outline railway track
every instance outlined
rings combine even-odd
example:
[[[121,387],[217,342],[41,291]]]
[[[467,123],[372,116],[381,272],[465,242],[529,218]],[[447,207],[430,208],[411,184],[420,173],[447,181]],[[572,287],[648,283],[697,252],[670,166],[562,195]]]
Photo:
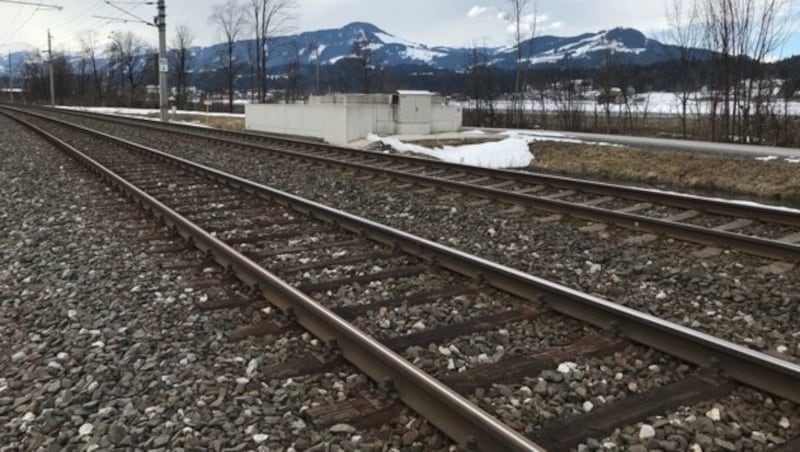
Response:
[[[327,357],[303,356],[270,369],[272,374],[284,377],[325,371],[348,361],[398,394],[402,400],[456,440],[486,450],[570,449],[585,440],[684,405],[727,397],[741,383],[800,403],[800,367],[552,283],[459,252],[398,231],[260,185],[91,130],[33,117],[28,123],[17,114],[16,118],[93,169],[177,230],[214,259],[339,352]],[[505,424],[480,409],[477,393],[497,383],[518,383],[567,362],[631,355],[665,371],[646,392],[628,388],[626,396],[598,408],[566,413],[553,419],[531,421],[536,425]],[[434,360],[419,369],[395,353],[410,359],[432,344],[441,356],[450,357],[466,344],[460,338],[477,335],[488,338],[490,350],[501,339],[518,347],[517,352],[490,358],[485,352],[458,366],[452,358]],[[377,407],[350,399],[335,411],[371,416],[391,411],[391,406]],[[390,321],[386,315],[399,305],[427,309],[403,322]],[[465,318],[446,315],[455,308],[470,313]],[[80,144],[83,154],[57,137]],[[673,357],[653,353],[653,348]]]
[[[193,140],[206,140],[242,149],[286,157],[302,162],[334,167],[366,174],[364,178],[389,178],[405,182],[407,189],[445,190],[554,214],[542,218],[547,221],[558,220],[562,215],[604,224],[612,224],[643,233],[635,242],[652,240],[661,235],[720,249],[730,249],[758,256],[794,263],[800,261],[800,214],[791,210],[639,188],[528,172],[484,169],[392,154],[384,154],[257,134],[198,128],[189,126],[77,112],[57,112],[64,116],[73,116],[116,124],[122,124],[172,134]]]

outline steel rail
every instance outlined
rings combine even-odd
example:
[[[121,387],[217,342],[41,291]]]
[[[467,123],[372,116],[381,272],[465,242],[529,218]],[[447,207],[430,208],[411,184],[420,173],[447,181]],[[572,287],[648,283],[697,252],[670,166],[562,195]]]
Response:
[[[219,265],[232,271],[239,279],[255,288],[271,303],[285,312],[293,315],[299,324],[325,342],[337,346],[344,358],[377,382],[390,384],[404,402],[457,442],[486,451],[508,450],[513,451],[544,451],[545,449],[521,435],[371,337],[198,226],[90,157],[48,132],[15,116],[0,112],[32,130],[76,159],[101,177],[134,199],[137,203],[170,226],[200,250],[210,255]],[[261,191],[267,187],[248,186],[246,181],[219,173],[208,173],[208,169],[196,167],[191,172],[206,175],[213,174],[212,178],[224,184],[250,192]],[[172,164],[179,163],[171,160],[162,154],[155,157]],[[180,162],[181,167],[191,163]]]
[[[656,190],[633,186],[616,184],[541,173],[500,169],[490,169],[395,154],[384,154],[352,148],[330,145],[300,138],[290,138],[247,132],[239,132],[217,129],[202,129],[186,124],[162,124],[142,119],[71,110],[55,110],[43,106],[42,110],[51,111],[124,124],[134,123],[138,126],[180,134],[191,137],[217,140],[229,144],[312,159],[317,161],[334,163],[343,161],[326,157],[316,156],[292,150],[271,148],[249,141],[209,136],[208,134],[244,138],[292,146],[302,145],[324,150],[335,151],[356,157],[373,158],[463,172],[473,175],[490,177],[535,185],[543,185],[601,195],[688,209],[698,210],[719,215],[755,219],[768,222],[800,227],[800,212],[768,205],[756,205],[682,193]]]
[[[793,263],[800,262],[800,244],[791,243],[745,235],[729,231],[712,229],[685,223],[681,223],[664,219],[610,210],[558,200],[538,197],[522,193],[507,191],[460,182],[430,177],[394,170],[374,167],[360,163],[340,161],[288,151],[302,158],[314,160],[333,165],[345,166],[354,169],[386,175],[397,179],[430,186],[442,187],[455,192],[481,196],[490,199],[570,216],[590,221],[612,224],[631,230],[661,234],[685,241],[716,247],[733,249],[749,254]],[[55,118],[19,110],[33,116],[52,121],[67,126],[82,129],[88,133],[103,134],[101,132]]]
[[[454,272],[484,281],[491,286],[531,301],[538,300],[537,295],[542,295],[550,307],[569,316],[604,329],[612,329],[634,341],[703,367],[714,367],[739,382],[800,404],[800,366],[675,323],[612,302],[445,246],[417,236],[278,190],[150,148],[100,132],[73,125],[73,127],[129,149],[148,154],[255,194],[280,203],[300,212],[338,225],[343,228],[435,263]]]

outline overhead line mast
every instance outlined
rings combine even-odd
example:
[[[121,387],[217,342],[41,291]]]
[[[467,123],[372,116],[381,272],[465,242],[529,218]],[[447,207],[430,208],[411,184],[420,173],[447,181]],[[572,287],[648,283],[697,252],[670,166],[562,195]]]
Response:
[[[113,2],[109,0],[105,0],[105,3],[135,19],[135,21],[150,26],[157,27],[159,32],[159,51],[158,58],[160,118],[162,122],[168,122],[168,82],[167,77],[169,68],[167,55],[166,42],[166,11],[165,0],[156,1],[158,13],[153,22],[149,22],[120,7],[114,3],[123,4],[146,4],[151,5],[155,3],[151,2]],[[101,16],[95,16],[93,17],[111,19]]]

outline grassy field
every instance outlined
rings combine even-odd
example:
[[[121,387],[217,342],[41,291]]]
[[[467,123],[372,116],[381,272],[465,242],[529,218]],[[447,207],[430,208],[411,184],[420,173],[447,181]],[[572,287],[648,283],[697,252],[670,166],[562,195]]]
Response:
[[[608,181],[628,182],[673,189],[687,189],[707,194],[765,200],[800,207],[800,164],[778,161],[764,162],[750,159],[675,151],[647,150],[578,144],[541,142],[532,145],[536,160],[534,164],[536,169],[556,173]]]

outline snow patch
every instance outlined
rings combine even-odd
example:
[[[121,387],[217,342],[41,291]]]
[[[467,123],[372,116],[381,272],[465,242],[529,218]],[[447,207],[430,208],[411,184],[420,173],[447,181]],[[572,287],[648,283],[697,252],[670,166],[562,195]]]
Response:
[[[777,160],[779,158],[776,156],[765,156],[763,157],[756,157],[755,160],[766,162]]]
[[[377,32],[375,35],[382,43],[387,44],[396,44],[408,46],[419,46],[417,44],[389,34],[381,32]]]
[[[618,147],[623,147],[620,145],[604,142],[597,142],[589,141],[573,138],[569,138],[565,135],[559,133],[524,130],[508,130],[499,134],[502,135],[517,138],[522,138],[526,139],[530,142],[541,142],[545,141],[550,142],[556,142],[576,144],[585,144],[601,146]]]
[[[434,58],[447,56],[447,54],[442,52],[434,51],[428,49],[417,47],[408,47],[400,53],[406,58],[420,61],[431,62]]]
[[[529,148],[529,141],[524,139],[511,137],[501,141],[455,147],[449,146],[433,149],[413,144],[407,143],[395,138],[383,138],[371,133],[366,139],[371,142],[378,142],[390,147],[398,152],[419,154],[433,157],[446,162],[493,169],[506,168],[521,168],[530,166],[534,159]]]
[[[155,109],[124,108],[110,107],[85,107],[63,106],[56,106],[56,108],[68,110],[82,111],[96,113],[116,115],[142,116],[155,115],[159,113],[159,110]],[[222,113],[195,111],[189,111],[177,110],[174,112],[169,112],[179,115],[190,115],[216,117],[245,118],[245,114],[227,113]]]

